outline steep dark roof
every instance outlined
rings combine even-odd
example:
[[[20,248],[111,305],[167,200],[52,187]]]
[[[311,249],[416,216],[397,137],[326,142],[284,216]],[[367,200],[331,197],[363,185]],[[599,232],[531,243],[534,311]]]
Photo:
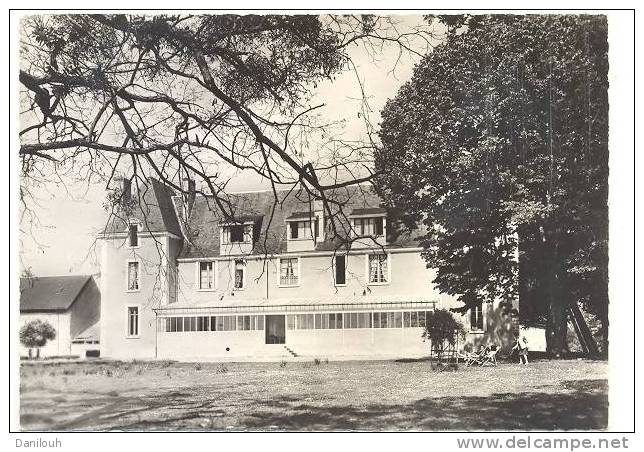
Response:
[[[20,283],[20,312],[47,311],[65,311],[72,305],[87,283],[92,277],[88,275],[75,275],[73,276],[63,276],[43,277],[21,278]]]
[[[156,179],[150,178],[147,184],[140,187],[138,196],[135,194],[133,198],[134,204],[129,215],[121,214],[115,215],[106,226],[105,233],[118,233],[127,231],[127,221],[130,219],[136,219],[141,222],[143,231],[158,232],[169,232],[176,235],[181,236],[181,232],[178,219],[173,204],[172,199],[175,194],[173,190]]]
[[[285,220],[291,218],[309,217],[314,208],[306,193],[285,191],[277,191],[277,203],[272,191],[230,194],[228,200],[233,207],[235,219],[250,217],[262,218],[256,223],[260,230],[252,254],[274,254],[287,252],[287,231]],[[212,197],[197,196],[189,218],[184,227],[185,239],[180,258],[214,257],[219,255],[220,241],[220,224],[227,222],[217,207]],[[343,215],[337,215],[336,229],[340,232],[349,232],[348,217],[356,209],[382,209],[381,201],[370,186],[347,186],[327,194],[330,199],[342,204]],[[418,246],[410,233],[389,238],[389,247]],[[338,248],[341,240],[326,240],[317,244],[316,251],[330,251]],[[332,211],[335,217],[340,208],[332,203]],[[181,206],[178,196],[175,200]]]
[[[180,236],[181,232],[178,219],[172,202],[172,198],[175,194],[173,190],[169,187],[154,179],[151,179],[151,184],[155,193],[158,208],[163,226],[167,232]]]

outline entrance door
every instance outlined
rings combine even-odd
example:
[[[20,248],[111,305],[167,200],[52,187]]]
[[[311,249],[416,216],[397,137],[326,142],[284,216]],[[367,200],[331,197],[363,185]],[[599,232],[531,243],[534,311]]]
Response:
[[[265,328],[265,338],[266,344],[285,344],[285,315],[266,315]]]

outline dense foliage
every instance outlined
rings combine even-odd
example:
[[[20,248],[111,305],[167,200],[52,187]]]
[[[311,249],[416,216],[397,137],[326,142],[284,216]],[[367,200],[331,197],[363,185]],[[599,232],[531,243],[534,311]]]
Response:
[[[40,348],[46,345],[48,341],[55,339],[56,335],[56,331],[52,325],[45,321],[37,320],[33,320],[22,326],[19,332],[20,341],[22,345],[29,349],[29,356],[31,357],[32,353],[31,349],[36,348],[38,358],[40,355]]]
[[[465,310],[480,301],[511,300],[521,293],[522,319],[546,322],[548,349],[558,355],[566,346],[566,308],[577,302],[600,318],[607,338],[607,209],[608,175],[607,22],[603,16],[544,15],[512,16],[496,15],[430,19],[441,20],[451,29],[445,41],[424,58],[414,71],[414,76],[384,108],[381,134],[382,148],[377,152],[378,188],[389,204],[407,213],[398,219],[403,227],[423,222],[429,231],[421,240],[427,264],[438,269],[435,283],[442,292],[459,296]]]
[[[453,348],[456,344],[458,337],[464,335],[464,328],[462,324],[456,320],[452,314],[447,309],[439,309],[427,313],[425,328],[422,335],[423,339],[431,341],[432,349],[438,352],[439,358],[443,351],[448,348]]]

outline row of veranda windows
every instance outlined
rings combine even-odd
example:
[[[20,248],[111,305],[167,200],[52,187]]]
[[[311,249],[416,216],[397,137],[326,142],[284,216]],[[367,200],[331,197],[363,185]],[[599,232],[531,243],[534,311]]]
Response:
[[[160,329],[164,332],[193,332],[216,331],[243,331],[264,330],[264,315],[224,315],[222,316],[200,316],[178,317],[168,317],[163,319],[160,323]]]
[[[430,311],[385,311],[380,312],[321,313],[317,314],[288,314],[286,323],[288,330],[333,329],[396,328],[425,328],[426,318]],[[161,332],[245,331],[264,330],[264,315],[221,315],[219,316],[201,316],[167,317],[160,320],[159,327]],[[128,336],[139,336],[139,312],[138,307],[127,307]],[[482,308],[473,308],[470,313],[471,330],[484,330]]]
[[[292,330],[321,329],[346,329],[369,328],[408,328],[425,327],[427,313],[432,311],[389,311],[387,312],[365,312],[343,313],[301,314],[293,314],[287,316],[287,329]]]
[[[299,314],[287,315],[287,330],[338,329],[387,328],[409,328],[424,327],[427,311],[398,311],[394,312],[363,312],[341,313]],[[161,320],[160,326],[161,332],[196,332],[219,331],[245,331],[264,330],[264,315],[224,315],[222,316],[202,316],[168,317]],[[131,320],[129,334],[133,335],[138,334],[138,311],[136,312],[137,320]]]
[[[368,282],[372,284],[380,284],[389,282],[389,271],[388,264],[389,260],[387,254],[370,254],[368,257]],[[296,286],[300,284],[300,271],[299,258],[281,258],[279,261],[279,282],[280,286]],[[212,290],[216,288],[215,261],[203,261],[199,263],[199,269],[198,282],[200,290]],[[334,285],[346,285],[346,256],[342,255],[337,255],[334,259]],[[246,280],[246,266],[244,260],[234,260],[234,290],[241,290],[245,288]]]

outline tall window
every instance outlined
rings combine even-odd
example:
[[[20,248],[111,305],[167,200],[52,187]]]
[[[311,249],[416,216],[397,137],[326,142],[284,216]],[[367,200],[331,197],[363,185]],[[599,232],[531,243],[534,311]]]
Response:
[[[388,260],[386,254],[369,254],[368,257],[369,283],[384,283],[388,282]]]
[[[128,336],[138,336],[139,332],[139,316],[138,307],[132,306],[127,308],[128,327],[127,332]]]
[[[234,275],[234,290],[240,290],[244,289],[245,281],[245,262],[242,260],[235,260]]]
[[[335,255],[335,285],[346,285],[346,256],[342,255]]]
[[[139,262],[128,262],[127,273],[127,290],[134,291],[139,290],[140,286]]]
[[[280,260],[280,286],[293,286],[298,285],[299,281],[298,266],[298,258],[284,258]]]
[[[378,237],[383,235],[383,223],[384,219],[381,217],[377,217],[373,218],[354,218],[354,228],[357,235],[362,236],[374,236]]]
[[[471,308],[470,313],[470,326],[471,330],[483,331],[484,327],[483,310],[483,306],[482,302],[478,302],[475,306]]]
[[[214,262],[199,262],[199,289],[204,290],[215,289],[214,270]]]
[[[132,247],[137,247],[138,245],[138,224],[130,224],[128,230],[128,238],[129,246]]]

